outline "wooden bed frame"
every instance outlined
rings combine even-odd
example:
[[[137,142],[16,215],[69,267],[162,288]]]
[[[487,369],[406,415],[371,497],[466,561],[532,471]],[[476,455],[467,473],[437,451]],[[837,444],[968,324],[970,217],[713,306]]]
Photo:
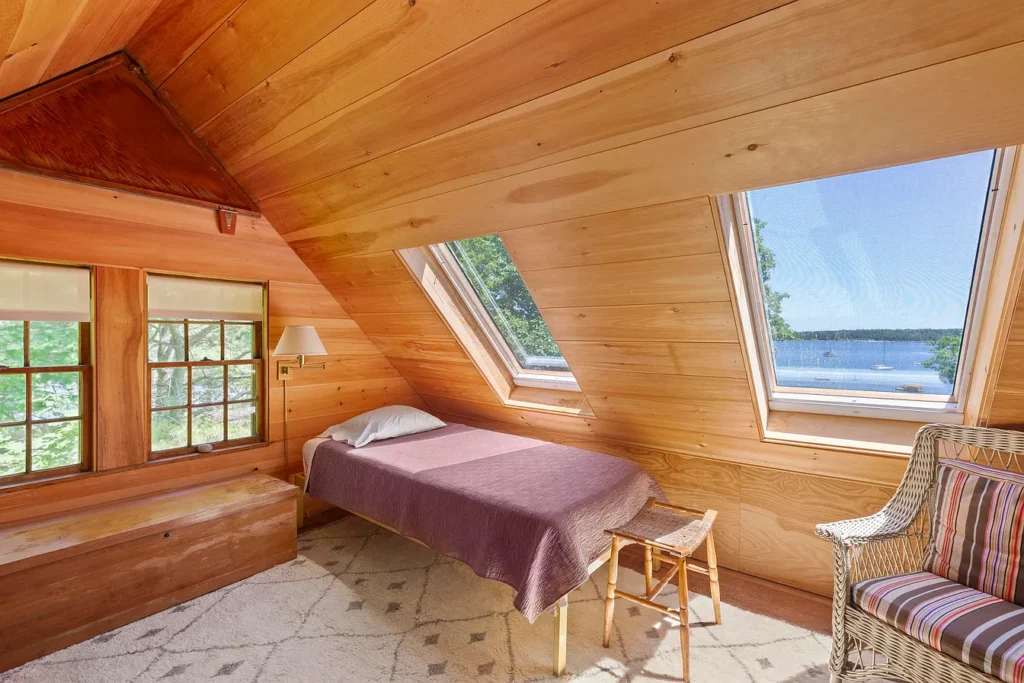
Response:
[[[567,642],[567,594],[553,608],[554,623],[553,664],[552,668],[554,676],[561,676],[565,673]],[[292,478],[292,483],[299,487],[297,494],[297,528],[301,528],[304,523],[305,515],[304,506],[306,477],[302,474],[294,474]],[[357,513],[351,513],[425,547],[430,547],[418,539],[403,535],[387,525]],[[610,559],[611,552],[610,548],[593,561],[588,567],[588,574],[592,574]]]

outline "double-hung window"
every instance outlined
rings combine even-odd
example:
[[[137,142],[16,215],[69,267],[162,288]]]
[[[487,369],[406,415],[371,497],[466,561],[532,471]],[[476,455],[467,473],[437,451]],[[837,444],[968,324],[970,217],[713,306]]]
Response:
[[[80,471],[88,467],[91,383],[90,320],[91,316],[91,273],[88,268],[66,267],[0,260],[0,483]]]
[[[202,444],[216,449],[259,442],[263,433],[263,379],[264,298],[262,285],[201,279],[151,275],[148,279],[149,320],[148,329],[148,352],[152,458],[195,453]]]
[[[579,391],[579,387],[503,242],[498,235],[487,235],[433,245],[431,250],[481,329],[490,345],[500,357],[515,384],[519,386]]]
[[[984,298],[1004,198],[998,180],[1007,178],[1010,151],[992,150],[873,171],[746,192],[723,204],[731,207],[739,232],[754,338],[770,409],[868,416],[898,419],[956,422],[962,420],[962,402],[972,367],[980,311]]]

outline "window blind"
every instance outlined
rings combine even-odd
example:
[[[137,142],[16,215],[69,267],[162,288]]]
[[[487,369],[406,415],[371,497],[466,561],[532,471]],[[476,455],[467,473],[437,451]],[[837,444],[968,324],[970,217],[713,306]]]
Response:
[[[260,321],[263,317],[263,285],[255,284],[155,275],[149,275],[148,283],[149,318],[161,318],[206,320],[245,320]]]
[[[57,321],[90,322],[90,270],[86,268],[47,265],[0,260],[0,320]]]

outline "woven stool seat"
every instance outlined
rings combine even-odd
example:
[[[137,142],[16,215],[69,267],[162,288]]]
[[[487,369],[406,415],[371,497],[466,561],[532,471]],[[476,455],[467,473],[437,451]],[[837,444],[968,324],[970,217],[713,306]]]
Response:
[[[605,611],[603,646],[610,647],[615,601],[618,597],[679,619],[683,680],[689,682],[689,605],[687,573],[691,571],[709,576],[716,624],[721,624],[720,592],[716,554],[712,529],[717,513],[714,509],[703,512],[701,517],[690,517],[687,513],[698,512],[651,498],[634,517],[621,525],[606,531],[612,538]],[[644,553],[645,594],[641,596],[616,589],[619,552],[621,548],[632,543],[642,545]],[[675,576],[678,582],[678,610],[654,601],[662,590]],[[691,564],[691,556],[702,544],[706,544],[707,568]],[[654,585],[654,572],[664,559],[671,559],[672,565],[658,583]]]
[[[607,532],[613,535],[624,537],[639,543],[650,544],[674,556],[689,556],[704,543],[711,529],[711,524],[703,519],[697,519],[678,514],[669,509],[660,507],[645,507],[626,523]]]

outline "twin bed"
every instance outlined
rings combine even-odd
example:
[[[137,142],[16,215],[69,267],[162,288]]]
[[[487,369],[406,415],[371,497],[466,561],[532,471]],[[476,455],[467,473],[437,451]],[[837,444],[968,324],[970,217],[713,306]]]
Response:
[[[555,611],[554,674],[564,673],[566,638],[566,597],[609,558],[610,539],[603,531],[626,522],[653,496],[662,498],[658,485],[636,464],[620,458],[541,441],[452,423],[435,430],[373,442],[359,449],[328,437],[310,440],[303,449],[306,491],[312,496],[356,514],[470,566],[480,576],[505,583],[516,590],[514,605],[531,623],[544,611]]]

